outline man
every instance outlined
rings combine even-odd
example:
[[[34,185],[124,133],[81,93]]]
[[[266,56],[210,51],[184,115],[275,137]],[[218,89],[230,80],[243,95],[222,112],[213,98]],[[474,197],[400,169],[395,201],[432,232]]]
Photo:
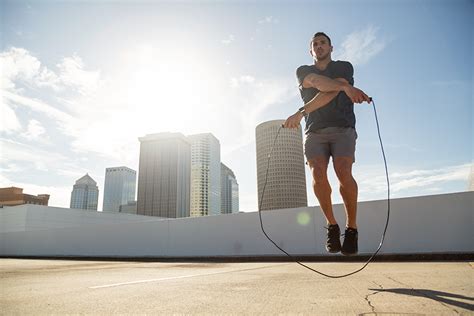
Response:
[[[318,32],[313,36],[310,46],[310,53],[314,60],[314,64],[302,66],[297,69],[297,75],[301,96],[305,105],[285,121],[284,128],[297,128],[303,116],[306,122],[304,150],[307,162],[312,172],[313,180],[313,189],[328,223],[326,250],[331,253],[341,252],[345,255],[353,255],[358,253],[358,235],[356,219],[358,186],[352,175],[352,165],[355,160],[355,145],[357,136],[355,125],[354,103],[370,102],[370,98],[361,90],[353,86],[353,66],[347,61],[332,61],[331,54],[333,49],[330,38],[324,32]],[[346,227],[342,247],[340,239],[340,229],[333,213],[331,197],[331,189],[327,176],[327,166],[332,155],[334,169],[340,183],[340,193],[344,202],[346,213]]]

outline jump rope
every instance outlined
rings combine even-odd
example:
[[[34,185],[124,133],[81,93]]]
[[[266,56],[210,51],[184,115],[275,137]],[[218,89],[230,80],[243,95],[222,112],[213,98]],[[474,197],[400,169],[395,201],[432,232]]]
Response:
[[[382,234],[380,243],[377,249],[365,263],[362,267],[356,270],[346,274],[338,275],[331,275],[321,272],[306,265],[297,260],[290,254],[275,243],[268,235],[265,231],[262,220],[261,212],[265,190],[267,184],[269,168],[270,164],[270,159],[277,139],[281,129],[284,126],[279,126],[278,130],[273,142],[270,152],[268,156],[267,167],[264,184],[260,201],[259,210],[259,217],[260,221],[261,229],[263,233],[266,237],[273,245],[290,258],[296,263],[314,272],[326,277],[331,278],[341,278],[349,276],[359,272],[363,270],[375,257],[380,250],[383,244],[385,237],[387,228],[389,223],[390,211],[390,185],[387,165],[386,158],[381,137],[375,102],[371,97],[370,100],[373,106],[379,141],[384,162],[387,185],[387,216],[385,225],[384,230]]]

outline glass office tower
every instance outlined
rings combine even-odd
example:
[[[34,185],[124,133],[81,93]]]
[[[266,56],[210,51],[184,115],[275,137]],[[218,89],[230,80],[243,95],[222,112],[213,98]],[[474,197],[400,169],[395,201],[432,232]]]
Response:
[[[191,217],[221,214],[221,202],[220,155],[220,144],[218,139],[210,133],[205,133],[187,136],[192,145],[191,158]]]
[[[81,209],[93,210],[97,210],[98,202],[98,196],[99,192],[96,181],[95,181],[87,174],[76,181],[72,191],[71,196],[70,208]]]
[[[108,212],[119,212],[120,205],[126,205],[130,202],[135,201],[136,173],[136,171],[124,166],[116,167],[106,168],[104,188],[103,211]]]

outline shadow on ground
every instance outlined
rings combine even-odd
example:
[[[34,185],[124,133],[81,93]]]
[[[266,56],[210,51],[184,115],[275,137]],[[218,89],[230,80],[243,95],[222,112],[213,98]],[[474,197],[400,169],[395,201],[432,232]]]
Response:
[[[474,298],[462,295],[451,293],[433,290],[425,289],[401,288],[394,288],[392,289],[369,289],[379,293],[382,292],[386,292],[405,295],[415,296],[429,298],[438,302],[469,310],[470,311],[474,311],[474,305],[466,302],[458,301],[461,300],[474,301]]]

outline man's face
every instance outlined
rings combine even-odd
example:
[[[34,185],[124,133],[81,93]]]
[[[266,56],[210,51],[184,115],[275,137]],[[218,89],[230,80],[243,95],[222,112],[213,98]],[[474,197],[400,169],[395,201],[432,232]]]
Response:
[[[314,59],[319,60],[323,60],[329,57],[333,49],[333,48],[329,43],[328,39],[324,36],[318,36],[313,39],[310,52]]]

